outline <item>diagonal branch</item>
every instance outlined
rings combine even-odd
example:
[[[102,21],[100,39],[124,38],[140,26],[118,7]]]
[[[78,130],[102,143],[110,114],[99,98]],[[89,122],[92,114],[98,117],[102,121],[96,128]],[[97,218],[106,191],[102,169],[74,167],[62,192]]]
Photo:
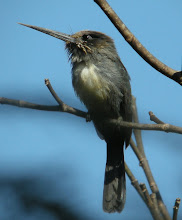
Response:
[[[156,213],[156,212],[159,208],[160,212],[165,220],[171,220],[170,216],[164,204],[161,196],[159,190],[152,173],[148,162],[145,154],[142,141],[141,132],[140,133],[136,133],[135,131],[134,135],[135,133],[136,142],[142,145],[138,146],[136,146],[133,140],[131,138],[130,143],[130,144],[141,165],[143,169],[150,187],[152,192],[156,195],[157,203],[157,209],[154,205],[152,210]],[[133,118],[135,122],[138,122],[138,117],[135,99],[133,99],[133,113],[134,117]],[[160,124],[158,125],[162,125],[164,124]],[[160,218],[162,219],[161,215]]]
[[[158,205],[157,198],[155,193],[152,193],[150,196],[153,203],[153,206],[155,207],[153,207],[155,211],[156,212],[158,217],[159,217],[160,220],[164,220],[164,219],[160,212]]]
[[[138,193],[148,208],[151,213],[152,217],[153,215],[154,220],[163,220],[162,216],[161,216],[159,211],[157,207],[156,209],[156,204],[154,204],[152,197],[150,198],[148,191],[146,188],[145,184],[141,184],[139,185],[138,181],[133,174],[125,162],[125,169],[126,173],[129,178],[131,182],[131,183]],[[144,188],[145,185],[145,190]]]
[[[79,117],[86,118],[87,114],[87,113],[72,107],[66,104],[59,98],[54,90],[51,85],[50,81],[47,79],[45,79],[45,83],[51,93],[55,99],[58,103],[59,105],[52,106],[44,105],[37,104],[28,102],[21,100],[10,99],[2,97],[0,97],[0,104],[3,104],[15,106],[23,108],[27,108],[31,109],[47,111],[55,111],[69,113]]]
[[[122,35],[125,39],[136,52],[149,64],[158,71],[160,72],[166,76],[172,79],[181,85],[182,85],[182,71],[177,71],[169,67],[160,61],[149,52],[139,41],[130,31],[121,20],[115,12],[110,6],[107,2],[106,0],[94,0],[95,3],[99,5],[99,6],[107,16],[117,29]]]
[[[143,183],[141,184],[140,185],[140,186],[145,197],[146,202],[149,209],[151,213],[151,216],[152,214],[154,220],[162,220],[162,218],[160,214],[159,215],[157,211],[156,213],[156,210],[154,206],[153,202],[150,196],[145,184]]]
[[[45,79],[45,83],[47,87],[51,93],[52,95],[58,103],[61,108],[62,112],[65,112],[73,114],[80,117],[86,118],[87,114],[87,113],[80,110],[74,108],[70,106],[69,106],[62,101],[58,96],[54,90],[49,80],[50,79]]]
[[[165,124],[165,123],[155,116],[153,112],[151,111],[149,112],[150,120],[158,124]]]
[[[143,193],[138,182],[138,181],[133,174],[126,163],[125,161],[125,170],[128,177],[130,179],[131,183],[139,194],[143,201],[147,204]]]

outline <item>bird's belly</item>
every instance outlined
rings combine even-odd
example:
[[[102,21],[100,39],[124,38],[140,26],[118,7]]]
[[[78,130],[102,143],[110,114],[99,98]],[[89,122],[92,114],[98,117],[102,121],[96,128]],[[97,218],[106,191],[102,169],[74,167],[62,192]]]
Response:
[[[97,107],[102,108],[102,105],[106,104],[109,97],[110,91],[108,84],[100,75],[98,72],[99,71],[97,67],[93,64],[88,67],[84,67],[77,77],[74,87],[76,91],[76,92],[80,98],[87,107],[88,108]]]

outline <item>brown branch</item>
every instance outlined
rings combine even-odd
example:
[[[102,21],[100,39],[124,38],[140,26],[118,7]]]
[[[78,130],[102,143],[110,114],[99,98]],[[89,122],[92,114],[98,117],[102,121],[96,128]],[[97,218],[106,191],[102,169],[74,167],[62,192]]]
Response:
[[[10,99],[2,97],[0,97],[0,104],[3,104],[10,105],[23,108],[27,108],[36,110],[49,111],[53,111],[69,113],[83,118],[86,118],[87,113],[77,109],[71,107],[66,105],[67,108],[63,109],[61,105],[50,106],[46,105],[42,105],[28,102],[21,100]]]
[[[86,118],[87,117],[87,113],[77,109],[70,106],[69,106],[62,101],[58,96],[54,90],[49,80],[50,79],[45,79],[45,83],[47,87],[51,93],[52,95],[58,103],[59,105],[60,107],[61,105],[62,112],[70,113],[80,117]]]
[[[124,38],[137,53],[149,64],[158,71],[165,75],[166,76],[172,79],[181,85],[182,85],[182,71],[177,71],[169,67],[160,61],[149,52],[138,40],[130,31],[125,25],[114,11],[107,2],[106,0],[94,0],[95,3],[99,5],[99,6],[107,16]]]
[[[125,169],[126,173],[131,181],[131,183],[139,194],[142,199],[147,206],[151,213],[151,214],[155,220],[163,220],[162,216],[160,215],[159,208],[158,210],[154,204],[153,205],[152,198],[150,198],[149,194],[146,188],[146,186],[144,190],[144,185],[146,184],[139,185],[138,181],[133,174],[129,168],[125,162]]]
[[[167,210],[164,204],[161,196],[157,185],[155,181],[151,171],[147,160],[145,154],[144,156],[142,155],[132,139],[130,141],[130,146],[131,146],[139,161],[143,169],[147,179],[149,183],[149,185],[153,193],[155,193],[157,198],[158,206],[165,220],[171,220],[171,219]]]
[[[125,162],[125,169],[126,173],[129,178],[131,182],[131,183],[139,194],[143,201],[146,203],[146,201],[143,193],[138,182],[138,181],[133,174]]]
[[[152,111],[149,112],[150,120],[158,124],[165,124],[165,123],[156,117]]]
[[[50,81],[47,79],[45,79],[45,83],[51,93],[59,105],[57,106],[51,106],[35,104],[20,100],[9,99],[1,97],[0,98],[0,104],[6,104],[15,106],[19,107],[28,108],[39,110],[54,111],[64,112],[72,114],[83,118],[87,118],[87,113],[72,107],[64,103],[58,96],[52,87]],[[123,127],[136,129],[143,130],[152,130],[170,132],[182,134],[182,128],[168,124],[143,124],[128,122],[122,120],[122,118],[117,118],[119,119],[113,119],[108,121],[108,123],[115,124],[118,126]],[[143,146],[141,138],[141,132],[138,132],[134,131],[136,138],[138,141],[137,146],[139,146],[140,151],[144,153]],[[136,119],[137,123],[138,121],[137,111],[135,115]],[[136,106],[135,109],[136,111]]]
[[[62,108],[64,110],[65,109],[65,105],[66,105],[58,96],[54,90],[49,80],[50,79],[45,79],[44,82],[45,80],[45,84],[54,98],[57,102]]]
[[[141,130],[134,129],[133,131],[137,145],[137,147],[135,144],[133,140],[131,138],[130,144],[140,163],[141,166],[141,161],[143,161],[146,157],[144,150],[141,133]],[[156,198],[156,194],[154,193],[152,193],[151,200],[153,204],[152,209],[150,211],[154,218],[155,220],[155,218],[159,220],[163,220],[163,218],[160,213],[158,206],[157,200]],[[135,123],[139,123],[138,115],[137,111],[136,100],[136,99],[133,95],[132,100],[132,108],[133,120]],[[154,180],[150,177],[154,177],[153,176],[149,174],[151,173],[147,174],[146,174],[148,181],[152,181]],[[144,169],[144,166],[143,168],[145,172],[148,169]],[[151,209],[149,206],[148,204],[148,208]],[[150,169],[149,166],[148,168]],[[156,186],[157,188],[157,185]],[[146,195],[145,196],[146,198]]]
[[[133,132],[136,140],[137,146],[140,151],[141,154],[144,155],[145,155],[144,150],[142,139],[141,132],[141,130],[135,129],[134,128]],[[138,123],[139,123],[137,108],[136,103],[136,99],[133,95],[132,98],[132,110],[133,122]]]
[[[180,198],[177,198],[175,202],[175,204],[173,208],[173,220],[177,220],[177,218],[179,207],[181,200]]]
[[[159,131],[170,132],[175,133],[182,134],[182,127],[175,126],[170,124],[147,124],[135,123],[123,121],[122,118],[117,118],[119,119],[113,119],[108,121],[108,123],[117,124],[117,126],[123,127],[136,129],[143,130],[152,130]]]
[[[128,176],[131,182],[131,183],[134,187],[142,199],[149,209],[152,215],[155,220],[163,220],[159,212],[159,216],[156,210],[151,198],[150,197],[145,185],[146,184],[141,184],[139,185],[138,181],[133,174],[125,162],[125,169],[126,173]]]
[[[156,211],[154,207],[154,205],[152,201],[148,191],[145,184],[141,183],[143,184],[140,184],[140,186],[145,197],[145,199],[147,203],[147,205],[150,211],[152,216],[153,216],[154,220],[161,220],[161,218]]]
[[[0,104],[4,104],[11,105],[24,108],[28,108],[38,110],[51,111],[55,111],[69,113],[80,117],[85,118],[87,117],[87,113],[67,105],[68,104],[62,103],[64,104],[63,106],[59,105],[54,106],[42,105],[37,104],[28,102],[21,100],[10,99],[2,97],[0,97]],[[180,127],[175,126],[168,124],[159,125],[161,124],[154,125],[152,124],[144,124],[134,123],[122,121],[122,119],[118,118],[120,119],[113,119],[108,121],[108,123],[116,124],[121,127],[131,128],[135,129],[144,130],[152,130],[159,131],[170,132],[175,133],[182,134],[182,128]]]
[[[156,194],[154,193],[153,192],[150,196],[154,206],[155,211],[157,214],[160,220],[164,220],[163,215],[162,217],[158,206]]]
[[[159,190],[157,186],[157,184],[156,184],[151,171],[147,160],[145,155],[143,156],[140,152],[138,148],[135,144],[133,140],[131,138],[130,143],[130,147],[131,145],[132,149],[137,157],[140,163],[140,167],[141,165],[143,169],[149,183],[151,189],[153,193],[156,193],[158,200],[159,198],[162,202],[162,199],[160,195]]]
[[[37,104],[28,102],[21,100],[10,99],[2,97],[0,97],[0,104],[5,104],[20,107],[24,108],[28,108],[38,110],[51,111],[55,111],[69,113],[83,118],[87,118],[87,113],[67,105],[68,104],[62,103],[65,105],[58,105],[54,106],[42,105]],[[123,127],[136,129],[143,130],[152,130],[159,131],[170,132],[175,133],[182,134],[182,128],[168,124],[162,124],[164,125],[159,124],[155,125],[151,124],[144,124],[134,123],[122,121],[122,119],[120,118],[118,119],[113,119],[108,121],[108,123],[117,124],[117,126]]]
[[[21,100],[10,99],[2,97],[0,97],[0,104],[12,105],[13,106],[32,109],[38,110],[49,111],[62,111],[60,106],[56,105],[58,106],[55,106],[41,105],[37,104],[28,102]]]
[[[55,111],[69,113],[86,119],[87,113],[77,109],[70,106],[69,106],[62,101],[57,95],[53,89],[51,85],[49,80],[47,79],[45,79],[45,81],[46,85],[53,96],[58,103],[60,105],[51,106],[45,105],[41,105],[24,101],[23,100],[7,99],[9,98],[0,97],[0,104],[3,104],[15,106],[25,108],[33,109],[38,110],[51,111]]]
[[[165,220],[171,220],[170,216],[164,204],[161,196],[157,185],[155,181],[153,176],[145,154],[144,149],[142,151],[143,153],[140,152],[140,149],[143,148],[143,144],[141,140],[142,146],[141,145],[140,148],[136,146],[133,140],[131,138],[130,143],[130,144],[140,163],[143,169],[147,179],[150,187],[153,193],[155,193],[157,198],[158,206]],[[137,112],[135,112],[136,116],[137,114]],[[138,120],[138,116],[137,115],[137,120]],[[140,135],[141,135],[141,133],[137,134]]]
[[[157,203],[160,211],[162,215],[165,220],[171,220],[170,216],[164,204],[161,196],[157,185],[152,174],[151,170],[146,157],[144,150],[142,141],[141,132],[135,135],[136,139],[138,138],[140,141],[137,142],[142,145],[137,147],[132,139],[130,140],[130,144],[140,163],[143,169],[147,179],[150,187],[153,193],[155,193],[157,199]],[[136,103],[134,99],[133,102],[133,106],[134,106],[133,110],[133,114],[136,121],[138,122],[138,116],[137,112]]]
[[[167,210],[164,204],[161,196],[157,185],[155,181],[151,171],[147,160],[145,154],[143,157],[142,155],[137,147],[134,143],[132,139],[131,138],[130,144],[140,163],[143,169],[147,179],[150,187],[153,193],[155,193],[157,197],[157,200],[159,208],[164,217],[165,220],[169,220],[171,219]]]
[[[160,213],[159,210],[156,198],[156,194],[152,193],[155,195],[155,205],[153,201],[154,199],[151,195],[151,199],[147,190],[148,189],[144,189],[144,185],[139,184],[137,180],[125,162],[125,170],[128,176],[131,181],[131,183],[139,194],[142,199],[145,203],[149,209],[152,215],[155,220],[163,220],[163,218]],[[139,152],[137,153],[137,157],[140,158],[141,158],[141,155],[138,150],[136,146],[135,147],[135,151]]]

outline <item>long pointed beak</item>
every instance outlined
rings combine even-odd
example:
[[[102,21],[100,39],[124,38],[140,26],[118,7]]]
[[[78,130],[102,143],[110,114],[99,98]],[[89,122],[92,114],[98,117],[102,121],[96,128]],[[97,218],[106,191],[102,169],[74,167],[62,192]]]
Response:
[[[20,23],[18,23],[18,24],[31,28],[44,33],[52,36],[59,39],[64,41],[66,42],[70,42],[75,43],[76,41],[75,37],[74,39],[71,35],[69,35],[59,32],[44,28],[36,26],[26,24]]]

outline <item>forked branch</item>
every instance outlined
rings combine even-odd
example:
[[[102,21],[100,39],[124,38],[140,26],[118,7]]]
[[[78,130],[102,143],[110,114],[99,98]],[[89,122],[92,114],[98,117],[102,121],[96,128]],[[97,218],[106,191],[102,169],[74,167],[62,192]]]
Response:
[[[49,80],[45,78],[45,83],[47,87],[56,101],[59,105],[51,106],[45,105],[41,105],[20,100],[8,99],[9,98],[0,97],[0,104],[4,104],[11,105],[19,107],[28,108],[37,110],[52,111],[64,112],[72,114],[87,119],[87,113],[85,112],[72,107],[64,103],[58,96],[54,90]],[[151,130],[169,132],[177,133],[182,134],[182,128],[173,125],[167,124],[141,124],[137,122],[131,123],[133,122],[128,122],[124,121],[120,118],[116,119],[113,119],[108,121],[108,123],[117,124],[117,126],[131,128],[138,130]],[[137,140],[138,140],[140,144],[141,147],[141,140],[139,141],[140,137],[140,131]],[[135,130],[134,133],[138,133]]]

